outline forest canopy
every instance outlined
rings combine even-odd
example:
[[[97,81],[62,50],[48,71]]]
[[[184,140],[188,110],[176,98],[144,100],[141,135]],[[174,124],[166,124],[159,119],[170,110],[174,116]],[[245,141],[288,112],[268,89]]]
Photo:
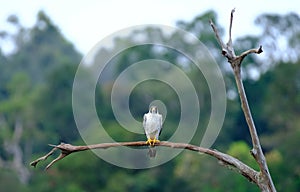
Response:
[[[75,155],[62,161],[45,173],[42,166],[32,170],[28,163],[49,150],[48,143],[57,144],[61,142],[84,144],[77,129],[72,110],[72,90],[75,74],[83,56],[53,22],[45,12],[40,11],[37,16],[35,25],[28,28],[24,27],[16,15],[8,16],[7,22],[15,28],[14,32],[0,31],[0,42],[9,41],[13,44],[13,51],[7,54],[0,50],[0,188],[4,191],[171,191],[228,191],[234,188],[237,191],[258,191],[257,187],[239,175],[216,165],[216,160],[206,156],[185,151],[172,160],[158,167],[141,170],[133,170],[117,167],[102,160],[92,152],[83,152],[84,156]],[[300,156],[298,148],[300,136],[300,60],[299,56],[300,28],[300,16],[294,13],[284,15],[264,14],[257,17],[254,22],[261,28],[261,34],[254,36],[249,34],[233,41],[238,53],[253,47],[264,46],[264,52],[261,56],[251,55],[245,59],[242,71],[249,102],[274,182],[278,191],[300,191]],[[115,78],[133,63],[146,58],[165,59],[185,71],[201,95],[199,100],[201,108],[200,124],[191,142],[199,145],[199,140],[203,135],[203,129],[207,124],[210,113],[210,94],[209,89],[201,72],[176,52],[149,45],[129,49],[115,57],[105,72],[95,91],[97,112],[110,136],[118,141],[128,141],[145,140],[145,135],[125,131],[117,122],[111,106],[110,94]],[[255,162],[249,152],[251,143],[246,123],[241,109],[232,73],[228,69],[228,64],[219,52],[220,48],[208,23],[211,18],[220,30],[224,30],[218,23],[217,15],[213,10],[196,16],[192,21],[177,21],[177,27],[192,33],[208,48],[217,62],[224,76],[227,94],[227,104],[225,120],[221,131],[212,148],[226,152],[253,166]],[[143,115],[147,110],[150,102],[157,99],[163,101],[168,111],[160,140],[168,140],[175,131],[168,127],[176,127],[180,117],[180,104],[176,95],[172,88],[160,82],[145,82],[136,87],[130,95],[130,110],[135,119],[141,121]],[[103,58],[120,45],[136,43],[138,35],[142,34],[146,38],[171,38],[174,44],[180,42],[176,34],[169,37],[154,27],[140,31],[136,31],[126,37],[116,37],[112,48],[104,48],[98,51],[95,60]],[[93,128],[98,124],[89,121],[88,126]],[[99,137],[94,139],[100,143]]]

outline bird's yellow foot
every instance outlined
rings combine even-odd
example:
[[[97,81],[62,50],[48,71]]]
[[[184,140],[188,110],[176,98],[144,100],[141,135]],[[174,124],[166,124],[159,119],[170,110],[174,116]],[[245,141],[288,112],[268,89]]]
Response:
[[[152,142],[153,140],[152,139],[148,139],[146,142],[146,144],[150,144],[148,145],[152,146]]]
[[[157,139],[152,140],[153,144],[152,143],[153,147],[155,144],[161,142]]]
[[[150,146],[154,146],[155,144],[161,142],[159,140],[155,139],[151,140],[153,139],[148,139],[146,142],[146,144],[149,144]]]

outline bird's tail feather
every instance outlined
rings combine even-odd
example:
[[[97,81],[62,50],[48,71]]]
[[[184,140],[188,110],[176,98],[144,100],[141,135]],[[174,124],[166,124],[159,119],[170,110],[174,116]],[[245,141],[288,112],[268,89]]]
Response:
[[[156,154],[156,149],[153,147],[149,147],[149,149],[148,154],[150,158],[155,158]]]

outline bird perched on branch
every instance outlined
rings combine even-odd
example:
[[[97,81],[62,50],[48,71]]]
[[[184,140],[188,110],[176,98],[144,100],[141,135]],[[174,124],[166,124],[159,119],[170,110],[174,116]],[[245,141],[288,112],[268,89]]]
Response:
[[[156,106],[151,106],[148,113],[144,114],[143,121],[143,126],[147,139],[146,144],[148,144],[150,145],[149,154],[150,157],[155,157],[156,153],[156,151],[154,148],[155,144],[160,142],[158,139],[162,129],[162,115],[158,113],[158,110]]]

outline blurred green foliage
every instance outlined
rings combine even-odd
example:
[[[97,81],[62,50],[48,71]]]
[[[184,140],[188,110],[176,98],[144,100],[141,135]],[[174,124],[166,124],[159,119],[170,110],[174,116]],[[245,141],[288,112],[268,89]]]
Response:
[[[238,174],[218,165],[217,160],[207,156],[185,151],[171,161],[158,167],[144,170],[131,170],[117,167],[102,160],[91,152],[83,152],[69,156],[44,173],[43,168],[47,162],[43,162],[35,170],[29,166],[29,162],[49,151],[48,143],[56,144],[60,142],[83,144],[76,127],[72,110],[72,89],[75,73],[82,56],[66,38],[61,34],[59,29],[43,11],[38,14],[36,24],[30,28],[24,28],[16,16],[10,16],[7,21],[17,29],[15,33],[1,31],[1,40],[11,40],[15,46],[13,52],[6,54],[0,52],[0,191],[130,191],[208,191],[212,192],[227,191],[258,191],[257,187]],[[279,191],[300,191],[300,153],[298,149],[300,136],[300,62],[299,58],[300,20],[298,15],[292,13],[287,15],[262,15],[255,21],[262,29],[260,36],[247,36],[239,38],[234,42],[237,53],[262,44],[265,49],[262,55],[249,55],[243,64],[243,74],[249,101],[275,185]],[[121,72],[133,63],[145,59],[153,58],[166,60],[181,68],[193,82],[197,92],[202,94],[199,98],[201,109],[200,125],[191,143],[199,143],[210,114],[210,93],[204,77],[188,60],[182,65],[181,55],[175,51],[151,45],[131,48],[116,56],[110,64],[96,89],[96,101],[98,115],[101,119],[107,132],[116,140],[121,141],[143,140],[145,136],[126,131],[116,122],[110,103],[110,94],[114,80]],[[221,57],[220,51],[208,22],[212,18],[217,25],[217,14],[211,10],[188,21],[178,21],[178,27],[193,33],[207,46],[220,66],[224,75],[228,97],[226,118],[220,134],[213,147],[236,157],[257,170],[257,165],[250,154],[251,144],[248,130],[240,106],[232,74],[225,59]],[[150,102],[156,99],[163,101],[168,110],[164,127],[176,127],[180,118],[180,105],[175,92],[171,88],[160,82],[144,82],[135,88],[130,97],[130,110],[134,117],[140,121]],[[143,31],[137,31],[127,37],[118,37],[113,44],[116,48],[121,44],[131,44],[137,41],[136,36],[141,33],[147,38],[171,38],[175,45],[180,37],[175,35],[168,37],[156,28],[148,28]],[[108,48],[102,48],[96,55],[96,61],[114,50]],[[160,139],[166,140],[175,132],[165,128]],[[288,42],[285,47],[279,47],[279,41]],[[282,35],[281,40],[277,39],[277,34]],[[98,124],[91,122],[92,127]]]

